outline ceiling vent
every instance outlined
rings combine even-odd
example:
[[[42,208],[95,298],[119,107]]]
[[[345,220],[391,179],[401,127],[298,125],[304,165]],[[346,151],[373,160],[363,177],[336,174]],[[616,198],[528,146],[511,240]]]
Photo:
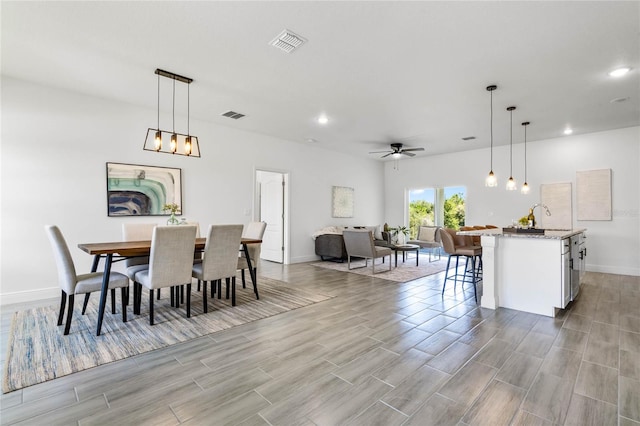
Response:
[[[463,137],[462,140],[467,141],[476,139],[476,137],[474,136],[470,136],[468,137]]]
[[[292,52],[306,42],[307,40],[289,30],[285,29],[274,39],[269,44],[280,49],[287,53],[291,53]]]
[[[245,114],[243,114],[233,111],[228,111],[226,112],[221,114],[222,116],[234,119],[235,120],[245,117]]]

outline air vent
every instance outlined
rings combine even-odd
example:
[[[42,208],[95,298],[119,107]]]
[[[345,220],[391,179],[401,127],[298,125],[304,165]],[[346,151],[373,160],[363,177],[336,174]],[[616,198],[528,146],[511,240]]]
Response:
[[[237,120],[246,116],[243,114],[233,111],[228,111],[220,115]]]
[[[467,141],[476,139],[476,137],[474,136],[470,136],[468,137],[463,137],[462,140]]]
[[[287,53],[291,53],[292,52],[306,42],[307,40],[289,30],[285,29],[274,39],[269,44],[280,49]]]

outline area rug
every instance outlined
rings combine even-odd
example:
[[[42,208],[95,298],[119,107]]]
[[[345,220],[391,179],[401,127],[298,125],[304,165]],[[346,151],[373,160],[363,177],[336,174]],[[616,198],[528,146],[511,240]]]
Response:
[[[447,263],[447,257],[443,255],[439,261],[428,262],[429,258],[427,254],[420,253],[419,266],[416,266],[415,257],[414,253],[408,253],[404,264],[401,260],[401,254],[398,255],[398,265],[396,268],[394,255],[392,255],[392,267],[390,272],[388,264],[389,258],[385,257],[385,263],[380,259],[376,259],[376,270],[375,277],[397,282],[405,282],[409,281],[441,272],[445,270]],[[339,263],[327,261],[317,262],[310,264],[313,266],[363,275],[373,276],[370,259],[367,268],[356,268],[365,265],[365,260],[352,261],[351,266],[358,269],[348,269],[346,259],[343,263]]]
[[[164,291],[162,300],[154,302],[155,326],[149,326],[147,302],[149,293],[143,291],[141,315],[132,315],[132,306],[128,306],[128,323],[123,323],[119,305],[116,314],[111,314],[109,301],[103,324],[101,336],[96,336],[98,294],[92,295],[85,315],[81,315],[81,301],[75,304],[72,326],[69,335],[63,336],[63,326],[57,326],[57,306],[44,307],[15,312],[12,319],[3,379],[3,393],[9,392],[76,372],[178,343],[327,300],[333,297],[301,290],[276,280],[260,276],[259,283],[260,300],[256,300],[251,285],[244,289],[238,286],[236,307],[232,307],[229,299],[210,299],[208,314],[203,314],[201,294],[192,290],[192,318],[186,318],[184,304],[179,308],[172,308],[168,300],[169,291]]]

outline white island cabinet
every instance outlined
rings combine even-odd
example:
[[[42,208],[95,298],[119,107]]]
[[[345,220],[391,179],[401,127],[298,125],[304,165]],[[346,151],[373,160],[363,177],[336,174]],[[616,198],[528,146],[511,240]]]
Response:
[[[573,258],[571,247],[575,240],[584,241],[584,229],[565,231],[553,231],[545,230],[545,234],[526,234],[504,233],[499,229],[458,232],[459,234],[480,236],[483,249],[483,274],[481,306],[492,309],[502,307],[554,317],[559,309],[563,309],[579,292],[579,272],[572,270],[585,263]],[[584,258],[583,252],[579,255]]]

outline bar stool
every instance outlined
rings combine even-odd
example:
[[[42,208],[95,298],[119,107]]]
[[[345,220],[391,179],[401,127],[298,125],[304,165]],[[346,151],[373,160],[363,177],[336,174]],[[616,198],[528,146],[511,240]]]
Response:
[[[482,253],[482,247],[471,245],[456,245],[456,231],[452,229],[444,228],[440,231],[444,250],[449,256],[443,284],[442,295],[444,295],[447,280],[454,279],[454,292],[459,278],[464,286],[464,282],[472,283],[474,288],[474,297],[477,304],[477,296],[476,283],[480,280],[476,268],[476,257],[480,257]],[[465,270],[464,274],[458,274],[459,257],[465,256]],[[452,256],[456,258],[455,272],[452,277],[448,275]],[[469,260],[471,260],[471,269],[468,268]],[[470,278],[467,274],[471,274]]]

